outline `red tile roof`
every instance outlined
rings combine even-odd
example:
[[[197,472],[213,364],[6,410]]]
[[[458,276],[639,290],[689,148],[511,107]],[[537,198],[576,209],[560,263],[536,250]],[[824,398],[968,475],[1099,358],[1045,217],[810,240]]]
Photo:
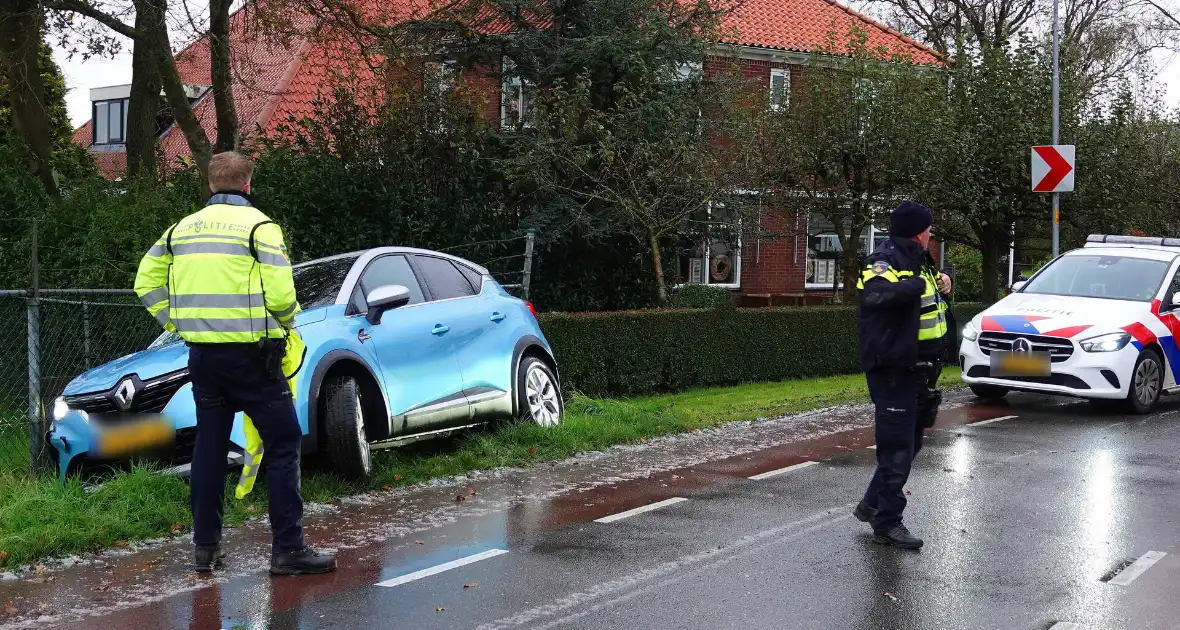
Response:
[[[300,18],[294,25],[305,34],[285,43],[258,31],[252,22],[253,8],[265,0],[257,0],[231,16],[231,60],[234,95],[242,135],[258,131],[271,135],[282,121],[314,114],[314,101],[350,79],[365,85],[374,80],[373,71],[364,63],[357,40],[315,23],[311,17]],[[723,24],[734,33],[725,43],[775,50],[807,52],[827,49],[830,35],[842,40],[853,26],[867,31],[870,48],[884,47],[890,52],[910,57],[915,63],[936,63],[940,60],[930,49],[832,0],[746,0]],[[211,85],[208,39],[201,38],[176,55],[178,70],[184,84]],[[388,22],[423,16],[442,6],[435,0],[384,0],[372,3],[373,16]],[[178,157],[189,155],[187,140],[175,124],[160,141],[166,164],[174,164]],[[193,108],[211,142],[216,140],[216,122],[212,94],[206,93]],[[103,174],[112,178],[121,175],[126,165],[123,153],[95,153]],[[90,121],[75,130],[74,141],[88,147],[92,140]]]

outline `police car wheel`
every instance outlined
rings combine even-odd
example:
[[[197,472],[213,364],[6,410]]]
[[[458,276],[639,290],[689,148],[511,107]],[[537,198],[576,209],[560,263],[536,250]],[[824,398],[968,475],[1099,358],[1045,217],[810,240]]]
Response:
[[[1010,390],[999,386],[983,385],[971,385],[970,388],[973,394],[977,397],[986,400],[992,400],[1001,399],[1008,395]]]
[[[1140,354],[1132,372],[1130,389],[1127,400],[1127,406],[1129,411],[1136,414],[1147,414],[1156,406],[1162,391],[1164,374],[1163,362],[1159,354],[1154,349],[1145,349]]]
[[[364,479],[370,475],[372,469],[371,454],[364,426],[364,412],[358,385],[355,379],[349,376],[338,376],[325,381],[324,398],[324,429],[326,436],[326,449],[330,465],[343,476],[350,479]]]

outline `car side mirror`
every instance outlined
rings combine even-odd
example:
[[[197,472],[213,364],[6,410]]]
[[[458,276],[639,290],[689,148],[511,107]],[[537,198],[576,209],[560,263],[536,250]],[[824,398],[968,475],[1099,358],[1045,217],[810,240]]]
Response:
[[[1018,292],[1026,285],[1026,281],[1022,280],[1021,281],[1017,281],[1012,284],[1011,290],[1013,293]]]
[[[382,316],[386,311],[395,309],[407,305],[411,298],[408,287],[400,285],[382,285],[370,292],[367,297],[368,310],[366,316],[369,322],[374,325],[380,324]]]

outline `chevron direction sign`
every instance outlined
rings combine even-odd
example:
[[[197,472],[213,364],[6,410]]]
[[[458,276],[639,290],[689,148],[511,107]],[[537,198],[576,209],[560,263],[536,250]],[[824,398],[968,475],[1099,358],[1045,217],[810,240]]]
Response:
[[[1032,191],[1048,193],[1073,192],[1074,188],[1075,176],[1075,145],[1048,145],[1032,147],[1031,156]]]

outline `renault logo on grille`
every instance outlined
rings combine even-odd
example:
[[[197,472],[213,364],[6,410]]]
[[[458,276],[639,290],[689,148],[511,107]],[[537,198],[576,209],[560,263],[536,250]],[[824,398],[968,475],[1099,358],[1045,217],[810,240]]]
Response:
[[[1027,338],[1018,338],[1013,342],[1012,351],[1015,352],[1032,352],[1032,344]]]
[[[128,377],[121,381],[113,392],[112,398],[117,407],[123,411],[128,411],[133,405],[136,392],[136,385],[132,378]]]

